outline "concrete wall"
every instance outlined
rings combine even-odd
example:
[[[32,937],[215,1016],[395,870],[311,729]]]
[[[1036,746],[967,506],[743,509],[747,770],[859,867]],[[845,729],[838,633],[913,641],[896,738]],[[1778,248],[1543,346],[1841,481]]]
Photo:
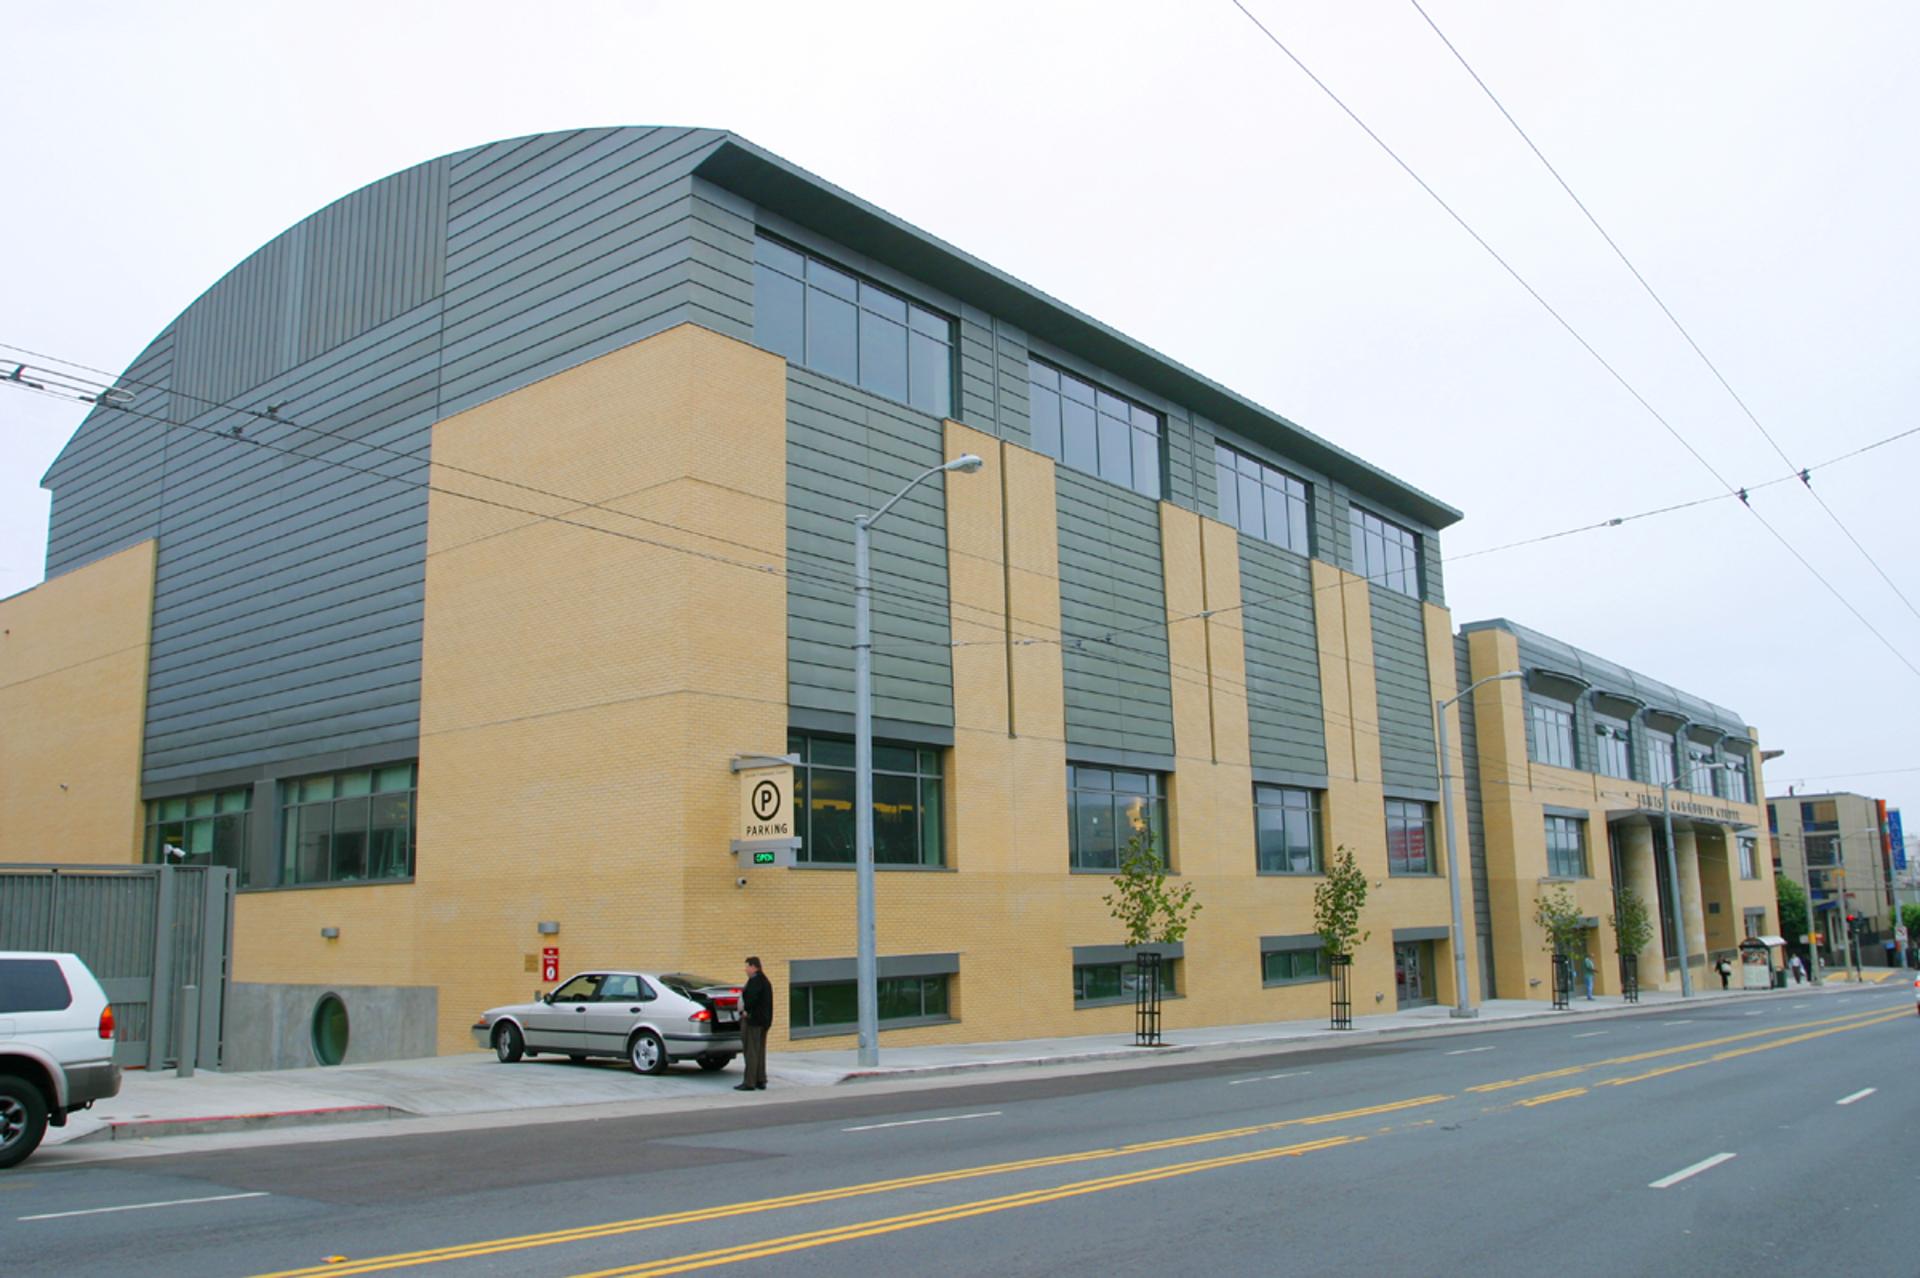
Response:
[[[320,1065],[313,1048],[313,1016],[320,999],[329,992],[338,996],[348,1011],[348,1046],[342,1065],[436,1055],[437,991],[431,987],[376,985],[277,984],[238,982],[231,987],[225,1015],[225,1034],[222,1070],[237,1071],[305,1068]]]

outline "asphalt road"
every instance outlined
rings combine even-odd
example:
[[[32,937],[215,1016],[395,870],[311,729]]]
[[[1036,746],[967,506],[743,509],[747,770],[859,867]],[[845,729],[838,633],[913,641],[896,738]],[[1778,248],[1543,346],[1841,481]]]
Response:
[[[771,1275],[1273,1274],[1690,1275],[1814,1272],[1920,1275],[1920,1232],[1909,1223],[1920,1182],[1912,1157],[1920,1026],[1909,985],[1730,1001],[1672,1012],[1268,1055],[1176,1060],[1146,1069],[1041,1075],[910,1090],[841,1089],[829,1098],[575,1123],[536,1113],[503,1117],[496,1129],[278,1144],[22,1170],[0,1176],[0,1270],[10,1275],[356,1273],[661,1275],[712,1269]]]

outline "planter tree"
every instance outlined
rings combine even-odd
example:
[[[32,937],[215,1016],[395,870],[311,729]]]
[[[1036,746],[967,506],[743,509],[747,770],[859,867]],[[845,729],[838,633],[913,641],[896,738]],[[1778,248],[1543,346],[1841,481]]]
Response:
[[[1365,875],[1358,867],[1351,849],[1339,847],[1314,895],[1314,926],[1328,957],[1331,977],[1330,996],[1330,1018],[1332,1029],[1352,1029],[1349,978],[1353,954],[1371,935],[1360,928],[1360,915],[1367,897],[1368,883]]]
[[[1557,885],[1548,891],[1535,895],[1535,920],[1545,934],[1544,948],[1558,960],[1563,960],[1570,965],[1576,953],[1584,955],[1586,947],[1584,917],[1565,885]],[[1571,966],[1567,986],[1563,987],[1557,978],[1559,964],[1555,961],[1554,1006],[1565,1006],[1564,994],[1571,992]]]
[[[1615,910],[1609,921],[1614,930],[1620,965],[1623,995],[1628,1002],[1638,1002],[1637,964],[1639,955],[1654,939],[1654,923],[1648,906],[1630,887],[1621,886],[1615,894]]]
[[[1136,950],[1136,1045],[1159,1046],[1162,955],[1146,947],[1182,942],[1202,906],[1193,900],[1195,889],[1192,883],[1169,889],[1165,861],[1156,849],[1150,831],[1139,831],[1127,843],[1113,891],[1102,896],[1112,917],[1123,926],[1126,944]]]

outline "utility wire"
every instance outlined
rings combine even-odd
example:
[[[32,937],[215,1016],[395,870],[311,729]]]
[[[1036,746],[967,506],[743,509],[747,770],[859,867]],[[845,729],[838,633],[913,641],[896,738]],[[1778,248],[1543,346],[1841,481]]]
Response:
[[[1623,374],[1402,157],[1384,139],[1239,0],[1229,0],[1244,16],[1458,225],[1601,366],[1603,370],[1729,492],[1737,495],[1739,491]],[[1745,509],[1901,663],[1920,679],[1920,667],[1907,657],[1763,515],[1746,502]]]
[[[1778,441],[1630,258],[1485,81],[1418,0],[1409,0],[1421,17],[1567,195],[1747,418],[1791,470],[1800,470]],[[1806,491],[1810,494],[1912,614],[1920,620],[1920,611],[1813,485],[1804,470],[1798,474]]]

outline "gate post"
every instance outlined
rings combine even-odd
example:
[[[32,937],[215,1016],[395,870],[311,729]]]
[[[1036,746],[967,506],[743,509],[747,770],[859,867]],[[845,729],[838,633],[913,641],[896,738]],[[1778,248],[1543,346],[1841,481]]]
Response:
[[[163,860],[158,870],[153,934],[152,991],[149,1004],[148,1055],[147,1068],[154,1073],[164,1068],[174,1034],[173,981],[175,887],[174,868]]]

